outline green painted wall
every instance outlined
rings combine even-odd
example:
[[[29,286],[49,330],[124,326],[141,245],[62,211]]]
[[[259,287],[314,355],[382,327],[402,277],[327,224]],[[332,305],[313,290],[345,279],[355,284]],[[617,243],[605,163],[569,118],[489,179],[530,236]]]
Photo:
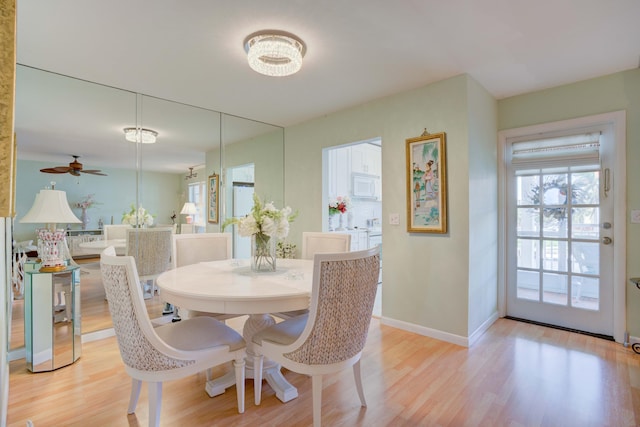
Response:
[[[496,134],[495,126],[496,106],[492,98],[465,74],[408,92],[391,96],[290,127],[285,130],[285,198],[287,205],[300,210],[300,215],[292,226],[290,240],[300,246],[302,230],[322,230],[322,214],[325,202],[322,198],[322,152],[324,148],[378,137],[382,139],[383,243],[383,317],[458,337],[468,337],[474,328],[496,312],[496,266],[487,266],[481,281],[473,286],[474,296],[484,302],[472,310],[473,321],[469,320],[469,272],[480,272],[475,259],[469,260],[471,234],[479,230],[470,228],[470,189],[488,185],[495,187],[485,189],[490,194],[496,192],[495,185],[497,172],[495,156]],[[447,136],[449,219],[449,232],[443,235],[415,233],[409,234],[406,229],[406,139],[419,136],[425,127],[432,133],[445,131]],[[473,167],[474,182],[470,185],[469,158],[477,153],[472,143],[487,150],[482,162]],[[487,199],[486,221],[495,224],[497,220],[496,197]],[[399,226],[388,225],[389,213],[400,213],[401,222]],[[471,106],[482,109],[478,120],[472,118]],[[496,252],[496,240],[493,236],[491,251]],[[491,126],[483,124],[488,120]]]

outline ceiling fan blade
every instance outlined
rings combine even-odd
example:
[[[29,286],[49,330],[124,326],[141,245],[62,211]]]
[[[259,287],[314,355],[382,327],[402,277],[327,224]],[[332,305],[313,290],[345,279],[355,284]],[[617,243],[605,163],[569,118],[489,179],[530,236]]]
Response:
[[[48,168],[42,169],[40,171],[44,173],[47,173],[60,174],[69,172],[71,168],[67,167],[56,167],[52,168]]]
[[[79,172],[90,174],[103,176],[107,176],[107,174],[103,173],[99,170],[80,170]]]

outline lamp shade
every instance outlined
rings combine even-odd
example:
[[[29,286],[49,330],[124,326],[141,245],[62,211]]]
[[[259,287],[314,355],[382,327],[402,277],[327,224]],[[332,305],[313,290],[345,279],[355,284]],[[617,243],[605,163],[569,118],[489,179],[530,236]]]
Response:
[[[19,222],[22,223],[80,223],[83,222],[73,214],[67,200],[65,191],[43,189],[37,194],[32,207],[27,213]]]
[[[198,213],[198,211],[194,203],[190,202],[186,202],[183,206],[183,207],[180,213],[182,214],[189,215],[193,215]]]

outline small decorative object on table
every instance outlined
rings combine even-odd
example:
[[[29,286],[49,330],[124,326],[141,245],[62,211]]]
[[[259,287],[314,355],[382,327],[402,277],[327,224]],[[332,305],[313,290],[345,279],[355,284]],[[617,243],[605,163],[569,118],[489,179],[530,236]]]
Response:
[[[329,231],[334,231],[333,218],[335,215],[339,215],[339,226],[334,230],[341,231],[345,230],[344,226],[344,222],[343,215],[347,213],[348,210],[351,206],[351,202],[348,196],[338,196],[328,204],[329,210]]]
[[[278,258],[287,259],[291,259],[295,258],[296,245],[292,243],[281,241],[277,242],[277,248],[276,250]]]
[[[267,203],[263,203],[255,193],[253,194],[254,205],[250,214],[242,218],[229,218],[223,224],[222,228],[223,232],[227,225],[237,224],[239,235],[245,237],[251,236],[251,267],[253,271],[262,272],[275,271],[276,267],[276,240],[284,238],[288,235],[290,222],[297,216],[297,212],[293,214],[290,207],[286,207],[280,210],[276,209],[273,202]]]
[[[122,220],[122,224],[127,224],[131,225],[135,227],[144,227],[153,225],[154,221],[154,216],[149,213],[144,207],[140,207],[136,210],[135,206],[132,203],[130,211],[123,214]]]

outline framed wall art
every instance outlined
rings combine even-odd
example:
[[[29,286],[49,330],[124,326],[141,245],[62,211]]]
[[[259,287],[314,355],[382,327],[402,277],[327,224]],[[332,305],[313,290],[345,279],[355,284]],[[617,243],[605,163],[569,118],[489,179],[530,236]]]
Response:
[[[419,137],[406,139],[407,174],[407,232],[435,233],[447,233],[447,204],[446,181],[446,134],[444,133],[424,134]]]
[[[208,223],[219,223],[219,175],[214,174],[208,177]]]

